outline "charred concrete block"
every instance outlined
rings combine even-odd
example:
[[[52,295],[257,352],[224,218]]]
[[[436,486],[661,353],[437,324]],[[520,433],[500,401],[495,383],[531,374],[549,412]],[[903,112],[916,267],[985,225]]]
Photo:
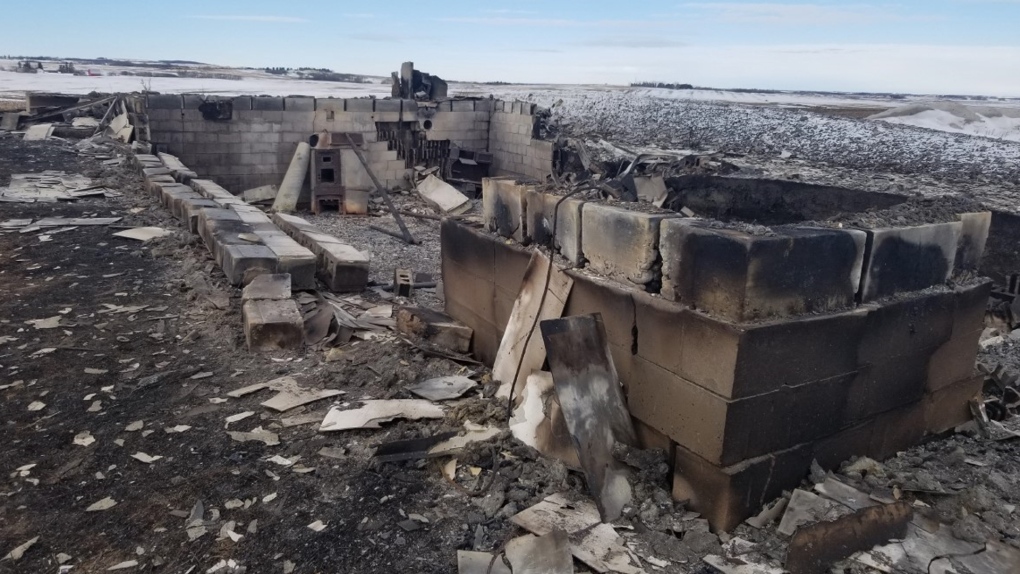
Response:
[[[979,342],[982,331],[977,330],[970,333],[954,333],[950,339],[934,351],[929,360],[927,374],[926,389],[930,392],[934,392],[952,384],[974,376],[977,356],[980,348]]]
[[[584,201],[576,198],[563,198],[557,195],[544,193],[529,189],[526,202],[527,220],[527,232],[530,240],[541,245],[554,247],[565,258],[576,265],[583,263],[581,247],[582,217],[581,212]],[[556,222],[555,239],[553,235],[554,213]]]
[[[299,235],[304,232],[318,232],[317,228],[301,217],[279,212],[275,212],[272,216],[272,220],[278,227],[289,235],[294,236]]]
[[[315,110],[315,98],[309,97],[291,96],[293,97],[286,97],[284,101],[284,107],[285,111],[314,112]]]
[[[844,418],[845,426],[856,424],[877,414],[916,402],[921,398],[925,391],[929,362],[933,352],[931,348],[895,357],[881,363],[862,365],[850,386],[846,414]]]
[[[284,98],[280,97],[262,96],[257,96],[252,99],[252,110],[261,111],[284,111]]]
[[[216,203],[208,199],[196,198],[185,200],[182,204],[184,212],[184,217],[181,221],[185,221],[190,232],[194,234],[198,233],[199,212],[204,209],[213,209],[218,207]]]
[[[920,290],[945,283],[949,278],[955,262],[957,248],[963,225],[960,221],[911,227],[876,229],[868,230],[868,249],[862,282],[861,299],[866,302],[899,293]]]
[[[207,208],[199,211],[198,220],[198,233],[203,240],[210,251],[214,251],[214,244],[212,240],[215,222],[220,221],[231,221],[241,223],[240,217],[233,210],[220,208],[212,209]]]
[[[161,185],[166,184],[172,184],[176,183],[173,177],[168,175],[159,175],[145,178],[149,193],[155,197],[160,197],[161,193]]]
[[[595,313],[601,314],[608,344],[621,381],[626,388],[634,376],[633,369],[633,352],[635,344],[635,302],[633,296],[639,292],[635,288],[629,287],[595,276],[581,270],[568,270],[567,274],[575,281],[562,316],[585,315]]]
[[[592,270],[608,277],[640,286],[657,293],[661,277],[661,264],[659,256],[659,237],[660,223],[676,216],[665,214],[657,214],[633,211],[618,207],[588,202],[583,205],[581,243],[584,256]]]
[[[970,271],[978,271],[985,248],[991,224],[991,212],[961,213],[961,229],[955,259],[954,272]]]
[[[496,290],[495,294],[496,324],[500,330],[504,329],[507,323],[514,304],[520,292],[524,277],[531,260],[532,253],[516,244],[489,237],[488,239],[494,242],[494,262],[495,272],[493,277]]]
[[[300,311],[295,301],[287,299],[285,300],[252,300],[245,302],[242,309],[247,346],[250,351],[266,351],[296,349],[302,348],[304,340],[303,323]]]
[[[926,427],[925,411],[923,403],[919,401],[879,415],[874,419],[875,430],[869,451],[866,455],[877,460],[884,460],[920,443],[924,436]]]
[[[635,310],[636,354],[685,379],[728,399],[737,399],[774,391],[785,386],[794,386],[856,372],[858,364],[858,351],[869,311],[864,309],[829,315],[800,317],[795,319],[765,323],[740,325],[708,316],[650,295],[634,294]],[[575,292],[580,282],[575,282]]]
[[[495,241],[483,233],[447,219],[441,225],[440,240],[445,310],[450,316],[473,329],[472,351],[478,359],[491,365],[495,357],[502,335],[502,327],[496,327],[495,297],[496,289],[493,279],[495,275]]]
[[[840,429],[842,416],[847,404],[848,382],[854,375],[846,375],[737,400],[725,399],[675,375],[640,357],[633,357],[633,375],[627,390],[628,403],[633,416],[662,432],[684,447],[715,464],[726,465],[829,435]]]
[[[319,260],[319,278],[334,292],[360,292],[364,290],[369,278],[370,258],[350,245],[330,242],[321,242],[316,244]]]
[[[765,504],[780,496],[784,489],[790,489],[799,484],[807,474],[812,460],[812,452],[809,447],[799,446],[741,462],[737,464],[724,467],[713,464],[682,446],[676,446],[674,450],[674,465],[673,496],[675,500],[690,501],[690,506],[708,520],[713,530],[717,532],[729,532],[747,518],[759,512]]]
[[[870,310],[859,352],[859,361],[863,364],[881,364],[893,357],[910,354],[926,349],[933,349],[948,341],[952,333],[956,306],[954,292],[945,291],[906,295],[899,299],[867,306]]]
[[[183,103],[182,96],[178,94],[146,94],[146,108],[150,110],[159,109],[179,110],[183,109]]]
[[[630,350],[635,346],[635,302],[633,297],[637,290],[610,281],[579,270],[568,270],[567,274],[575,281],[564,310],[563,316],[585,315],[595,313],[601,314],[609,344]]]
[[[954,428],[972,419],[969,402],[973,399],[980,397],[984,382],[984,376],[973,376],[956,382],[924,396],[924,411],[925,431],[930,434],[938,434]]]
[[[984,278],[970,284],[963,286],[958,285],[955,289],[955,307],[952,330],[953,334],[960,333],[969,333],[973,331],[979,331],[983,329],[987,303],[991,293],[993,284],[991,280]]]
[[[241,285],[246,272],[257,269],[264,270],[268,273],[273,273],[276,267],[276,258],[272,251],[263,245],[247,245],[224,245],[221,250],[222,256],[221,268],[232,285]]]
[[[289,274],[273,274],[267,273],[255,277],[248,285],[244,287],[242,294],[242,301],[245,302],[251,300],[282,300],[291,298],[291,279]]]
[[[167,202],[167,206],[175,218],[183,222],[187,223],[187,214],[185,202],[189,201],[209,201],[203,199],[200,195],[189,189],[185,191],[173,192],[168,192],[164,194],[164,198]]]
[[[838,310],[854,305],[864,255],[865,235],[860,231],[808,228],[777,228],[769,235],[754,235],[736,229],[716,228],[697,220],[673,219],[663,222],[660,249],[662,256],[663,282],[662,293],[664,297],[693,306],[709,314],[736,321],[750,321]]]
[[[878,460],[882,460],[919,443],[923,438],[925,431],[925,414],[922,402],[918,401],[883,413],[817,441],[811,445],[813,458],[825,469],[837,469],[842,462],[854,457],[866,456]]]
[[[172,172],[169,168],[163,167],[148,167],[142,169],[143,174],[146,178],[154,176],[164,175],[168,175],[172,177]]]
[[[520,243],[525,242],[527,236],[526,227],[526,198],[528,187],[517,183],[514,179],[484,178],[482,188],[483,219],[486,229],[504,237],[511,238]]]
[[[258,235],[266,246],[274,253],[277,259],[275,273],[289,273],[294,287],[298,289],[311,289],[315,287],[316,257],[311,251],[302,246],[281,231],[277,234],[259,231]]]

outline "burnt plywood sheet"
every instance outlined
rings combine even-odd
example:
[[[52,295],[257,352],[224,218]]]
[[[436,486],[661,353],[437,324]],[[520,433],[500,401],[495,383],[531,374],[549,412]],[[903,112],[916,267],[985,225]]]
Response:
[[[542,321],[541,329],[559,402],[589,487],[604,522],[615,520],[620,516],[623,507],[631,501],[632,493],[626,468],[612,456],[616,442],[637,446],[636,436],[609,348],[601,315],[593,314]]]

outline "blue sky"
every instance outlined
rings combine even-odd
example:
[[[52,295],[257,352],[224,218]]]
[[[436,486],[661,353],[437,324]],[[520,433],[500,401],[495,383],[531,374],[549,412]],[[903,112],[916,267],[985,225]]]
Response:
[[[12,2],[3,8],[5,26],[0,38],[0,54],[157,59],[183,59],[238,66],[309,66],[384,76],[410,58],[420,69],[453,79],[570,83],[626,83],[642,79],[719,87],[958,93],[1020,96],[1020,0],[903,0],[896,2],[779,1],[775,2],[592,1],[584,2],[518,0],[511,2],[462,1],[290,2],[259,0],[179,0],[157,3],[92,0],[88,2]]]

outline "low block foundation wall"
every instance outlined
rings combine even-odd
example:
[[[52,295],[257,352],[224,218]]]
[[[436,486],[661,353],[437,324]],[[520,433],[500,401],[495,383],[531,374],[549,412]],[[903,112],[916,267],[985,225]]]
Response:
[[[806,475],[813,459],[830,468],[855,454],[882,459],[969,419],[968,400],[980,391],[982,380],[973,374],[990,282],[982,280],[953,288],[936,285],[934,274],[922,290],[900,290],[906,283],[886,268],[872,270],[875,232],[833,229],[779,230],[774,234],[754,236],[702,222],[584,202],[566,217],[581,217],[576,225],[558,226],[550,245],[581,244],[587,268],[567,270],[575,281],[564,315],[600,313],[631,412],[651,444],[673,444],[676,469],[674,496],[689,500],[717,529],[728,530]],[[534,204],[534,192],[508,180],[494,180],[483,199],[489,231],[447,221],[442,224],[442,262],[447,313],[474,329],[473,351],[491,365],[531,255],[519,242],[537,236],[536,224],[549,201]],[[878,293],[895,292],[892,298],[860,292],[869,272],[882,279]],[[953,265],[956,244],[947,259]]]
[[[264,185],[280,183],[298,144],[323,131],[360,134],[364,141],[364,152],[374,173],[387,187],[408,188],[407,174],[416,164],[441,162],[450,155],[451,146],[464,150],[492,153],[492,171],[542,181],[552,172],[553,143],[532,138],[535,105],[486,99],[472,99],[425,102],[398,99],[244,96],[229,98],[192,94],[176,95],[147,94],[144,100],[151,140],[157,149],[175,155],[203,177],[212,178],[234,193]],[[341,177],[346,188],[371,190],[372,182],[353,153],[341,158]]]

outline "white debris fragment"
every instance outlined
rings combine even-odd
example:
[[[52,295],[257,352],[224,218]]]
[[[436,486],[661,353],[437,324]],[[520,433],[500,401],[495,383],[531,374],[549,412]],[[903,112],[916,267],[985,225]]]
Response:
[[[109,370],[101,369],[89,368],[85,368],[84,370],[85,374],[97,375],[106,374]]]
[[[226,417],[225,422],[225,426],[228,426],[234,422],[238,422],[254,415],[255,413],[252,411],[246,411],[241,413],[240,413]]]
[[[129,560],[117,564],[108,568],[107,570],[110,571],[124,570],[136,567],[140,564],[135,560]]]
[[[187,425],[175,425],[177,426],[165,428],[164,431],[169,434],[180,433],[186,432],[192,428],[191,426]]]
[[[90,432],[86,430],[79,433],[74,437],[73,442],[76,445],[86,447],[96,442],[96,439],[92,436]]]
[[[91,512],[104,511],[109,509],[117,505],[117,503],[113,498],[107,497],[92,504],[86,508],[86,512]]]
[[[232,440],[239,442],[246,442],[250,441],[257,442],[262,442],[268,446],[275,446],[280,444],[279,436],[275,433],[265,430],[260,426],[249,432],[239,432],[229,431],[228,433]]]
[[[19,560],[29,548],[33,546],[40,538],[37,536],[18,546],[11,550],[3,559],[9,559],[13,561]]]
[[[316,532],[320,532],[326,528],[326,524],[319,520],[317,520],[307,526],[310,529]]]
[[[131,423],[124,428],[125,432],[135,432],[142,429],[144,426],[145,422],[140,420]]]
[[[28,406],[27,411],[34,412],[39,411],[45,408],[46,404],[40,401],[32,401]]]
[[[295,461],[292,461],[279,455],[276,455],[271,458],[267,460],[281,466],[288,467],[293,465]]]
[[[344,410],[334,407],[327,414],[320,427],[320,432],[337,431],[364,428],[380,428],[381,423],[391,421],[398,418],[415,419],[430,418],[441,418],[445,415],[443,409],[429,401],[416,399],[396,399],[394,400],[371,400],[363,401],[363,406],[357,409]]]
[[[265,505],[266,504],[276,499],[278,495],[276,492],[263,496],[262,501]]]
[[[163,458],[162,456],[158,455],[149,455],[140,451],[130,456],[133,458],[147,464],[150,464],[154,462]]]

